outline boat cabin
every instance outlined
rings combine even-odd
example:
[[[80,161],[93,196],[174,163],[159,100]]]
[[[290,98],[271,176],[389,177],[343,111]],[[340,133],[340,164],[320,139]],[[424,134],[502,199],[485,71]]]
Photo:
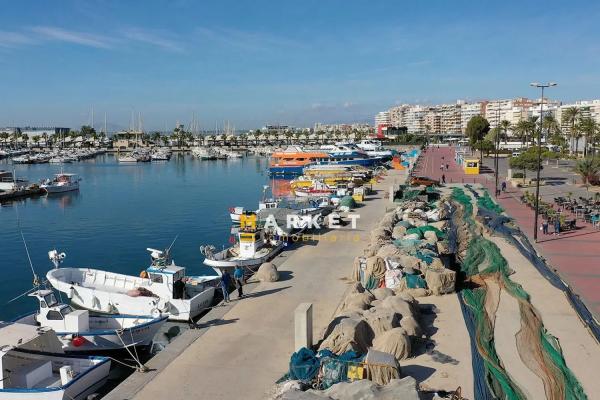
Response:
[[[58,302],[52,290],[39,290],[27,295],[38,299],[39,305],[39,311],[36,320],[41,326],[49,327],[58,332],[85,332],[89,330],[89,310],[74,310],[71,306]]]

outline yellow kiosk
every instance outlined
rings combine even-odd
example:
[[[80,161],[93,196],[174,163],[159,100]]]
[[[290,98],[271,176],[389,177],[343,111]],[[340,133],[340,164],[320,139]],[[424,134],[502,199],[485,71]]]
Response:
[[[478,159],[464,159],[463,164],[464,173],[468,175],[478,175],[480,171],[480,164],[479,166],[480,160]]]

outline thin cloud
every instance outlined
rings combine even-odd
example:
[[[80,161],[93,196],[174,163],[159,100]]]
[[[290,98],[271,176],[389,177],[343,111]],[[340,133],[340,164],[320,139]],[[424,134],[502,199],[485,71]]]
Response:
[[[255,51],[267,51],[276,48],[299,48],[305,46],[301,43],[291,39],[275,35],[258,32],[246,31],[229,28],[214,28],[200,27],[195,29],[196,34],[203,38],[213,42],[217,42],[228,46],[241,48],[246,50]]]
[[[156,31],[150,31],[136,28],[134,29],[128,29],[122,32],[126,39],[143,43],[158,47],[168,51],[181,52],[184,50],[183,46],[176,42],[172,40],[166,38],[162,36],[162,34]]]
[[[5,31],[0,31],[0,47],[8,48],[12,48],[19,47],[26,45],[34,44],[35,40],[21,33]]]
[[[64,29],[55,27],[43,26],[36,26],[29,29],[35,33],[41,36],[42,39],[47,40],[59,41],[97,48],[110,49],[113,47],[113,40],[107,37],[95,34],[81,32],[71,31]]]

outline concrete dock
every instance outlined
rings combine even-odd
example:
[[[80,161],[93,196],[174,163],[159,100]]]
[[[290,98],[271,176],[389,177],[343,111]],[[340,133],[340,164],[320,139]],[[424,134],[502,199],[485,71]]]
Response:
[[[165,350],[171,354],[159,355],[147,365],[154,370],[148,373],[135,373],[104,398],[111,399],[130,399],[167,398],[171,400],[184,399],[229,399],[242,397],[246,399],[264,399],[268,390],[288,369],[289,358],[294,350],[294,311],[300,303],[313,303],[313,337],[318,341],[348,288],[347,280],[355,257],[361,254],[368,241],[369,232],[392,204],[384,197],[391,185],[405,182],[404,171],[391,170],[385,180],[373,186],[378,193],[370,196],[354,213],[360,214],[355,231],[350,225],[330,230],[311,241],[303,242],[297,249],[283,253],[273,261],[280,273],[280,281],[246,286],[246,296],[238,301],[235,293],[231,305],[214,309],[205,318],[214,319],[214,323],[203,325],[203,319],[198,324],[204,327],[201,332],[191,331],[176,340]]]

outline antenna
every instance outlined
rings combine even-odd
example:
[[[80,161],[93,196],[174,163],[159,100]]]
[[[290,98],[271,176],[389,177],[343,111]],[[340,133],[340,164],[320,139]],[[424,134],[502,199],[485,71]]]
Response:
[[[28,248],[22,232],[21,230],[20,232],[22,239],[26,252],[31,270],[33,275],[33,285],[38,287],[41,283],[38,276],[35,271],[32,262]]]

